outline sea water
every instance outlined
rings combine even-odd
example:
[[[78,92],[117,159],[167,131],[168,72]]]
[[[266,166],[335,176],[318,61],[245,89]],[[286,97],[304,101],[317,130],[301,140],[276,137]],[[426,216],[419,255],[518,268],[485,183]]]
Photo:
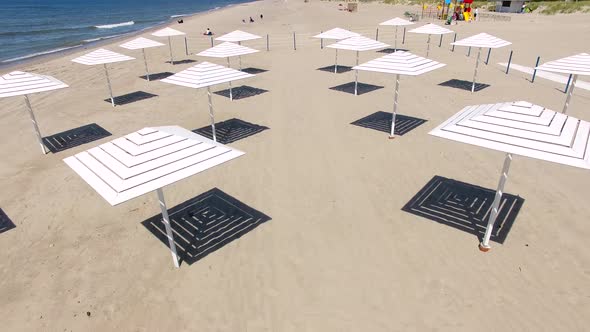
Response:
[[[238,3],[248,2],[250,0],[0,0],[0,65],[37,56],[61,51],[89,43],[145,29],[187,15],[219,8]]]

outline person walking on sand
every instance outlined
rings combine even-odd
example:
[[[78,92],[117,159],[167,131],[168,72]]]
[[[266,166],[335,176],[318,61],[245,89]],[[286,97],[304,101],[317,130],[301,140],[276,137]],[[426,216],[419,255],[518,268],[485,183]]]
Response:
[[[260,19],[263,20],[263,14],[260,14]]]
[[[474,21],[478,21],[478,8],[476,7],[474,11]]]
[[[252,17],[249,18],[250,22],[251,23],[255,22],[254,21]]]
[[[212,36],[213,34],[212,32],[208,27],[204,33],[204,35],[208,36]]]

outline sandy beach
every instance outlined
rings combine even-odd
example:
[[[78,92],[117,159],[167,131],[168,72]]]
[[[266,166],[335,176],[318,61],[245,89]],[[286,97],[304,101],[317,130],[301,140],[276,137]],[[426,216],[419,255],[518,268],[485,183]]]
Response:
[[[138,78],[145,74],[140,51],[128,51],[117,46],[132,37],[101,46],[139,59],[108,65],[115,96],[142,90],[157,97],[111,108],[101,66],[84,66],[70,61],[94,48],[7,69],[51,75],[68,84],[70,88],[30,96],[44,137],[95,122],[113,135],[55,154],[40,155],[22,97],[0,98],[0,207],[17,227],[0,234],[0,330],[5,331],[435,331],[584,331],[590,312],[590,255],[582,246],[588,236],[590,175],[586,170],[515,156],[505,192],[525,200],[504,244],[493,243],[490,253],[479,252],[477,236],[401,210],[435,175],[495,190],[504,153],[432,137],[428,132],[467,105],[525,100],[560,112],[565,100],[562,84],[512,71],[507,76],[498,62],[505,62],[513,49],[512,63],[533,67],[538,55],[542,62],[589,51],[590,15],[510,15],[509,22],[488,20],[449,26],[462,38],[484,31],[514,43],[491,53],[489,65],[481,65],[477,80],[490,86],[475,93],[438,84],[454,79],[472,80],[476,52],[458,46],[451,52],[452,35],[445,36],[440,48],[438,36],[433,38],[429,57],[448,65],[423,76],[401,78],[399,113],[426,120],[421,126],[391,141],[385,133],[350,124],[377,111],[392,112],[394,79],[391,75],[361,72],[358,81],[384,87],[358,96],[328,89],[354,80],[354,72],[334,74],[316,70],[334,63],[334,49],[324,48],[311,36],[334,27],[346,28],[374,39],[378,27],[380,41],[393,45],[393,29],[377,24],[420,7],[360,3],[358,13],[338,11],[338,2],[263,0],[198,15],[169,26],[187,33],[188,57],[182,37],[172,39],[175,59],[196,61],[170,65],[167,46],[146,50],[151,72],[177,72],[203,61],[226,65],[225,59],[204,58],[193,55],[209,47],[210,39],[201,33],[208,27],[218,36],[239,29],[266,37],[242,44],[262,51],[242,58],[243,66],[267,70],[250,79],[235,83],[269,91],[240,101],[213,95],[217,122],[235,118],[270,128],[229,145],[247,153],[238,159],[163,188],[170,208],[216,187],[272,219],[199,261],[173,269],[167,248],[141,222],[160,213],[155,193],[112,207],[62,161],[66,157],[148,126],[178,125],[191,130],[209,125],[207,92]],[[590,90],[576,89],[568,114],[590,121]],[[407,33],[402,48],[424,57],[426,36]],[[339,64],[354,65],[355,53],[340,51]],[[359,55],[361,63],[384,55],[370,50]],[[241,23],[252,15],[255,23]],[[165,42],[144,32],[144,37]],[[212,91],[227,89],[221,84]]]

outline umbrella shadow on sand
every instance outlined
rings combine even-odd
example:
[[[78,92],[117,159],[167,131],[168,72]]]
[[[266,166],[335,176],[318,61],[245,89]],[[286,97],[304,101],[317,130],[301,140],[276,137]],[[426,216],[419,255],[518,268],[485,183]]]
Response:
[[[143,100],[155,97],[159,96],[158,95],[142,91],[137,91],[135,92],[130,93],[123,95],[117,96],[113,98],[116,106],[121,106],[129,104]],[[103,100],[107,102],[111,104],[111,99],[109,98]]]
[[[112,135],[111,133],[95,123],[90,124],[75,128],[49,136],[43,137],[43,143],[47,148],[50,151],[55,154],[56,153],[69,149],[107,137]]]
[[[236,100],[248,98],[268,92],[268,90],[253,87],[244,85],[242,86],[234,87],[231,91],[233,100]],[[230,89],[226,89],[224,90],[216,91],[215,94],[229,98],[230,98]]]
[[[339,73],[344,73],[348,72],[352,70],[352,67],[348,66],[338,65],[337,67],[337,71],[336,73],[341,74]],[[335,73],[335,69],[335,65],[332,65],[320,68],[319,68],[316,70],[323,71],[333,73]]]
[[[269,71],[267,70],[258,68],[251,67],[247,68],[241,69],[242,72],[246,72],[246,73],[254,75],[262,73]]]
[[[357,93],[357,95],[361,95],[367,93],[380,89],[384,88],[385,87],[381,86],[374,85],[358,82]],[[338,86],[330,87],[329,89],[333,90],[347,93],[355,95],[355,82],[350,82]]]
[[[384,132],[389,134],[391,130],[392,120],[392,113],[379,111],[368,116],[362,118],[351,123],[353,125]],[[394,134],[397,136],[402,136],[418,127],[427,121],[423,119],[397,114],[395,124],[395,130]]]
[[[254,135],[270,128],[251,123],[235,118],[217,123],[215,123],[217,141],[222,144],[229,144]],[[211,126],[209,125],[193,130],[194,133],[201,135],[210,139],[213,139],[212,130]]]
[[[490,189],[438,176],[434,176],[401,210],[477,236],[480,241],[483,239],[495,196],[495,190]],[[513,224],[524,202],[523,198],[503,192],[499,208],[499,212],[492,235],[491,240],[498,243],[504,243]]]
[[[270,221],[270,217],[248,206],[217,188],[214,188],[206,192],[169,209],[171,227],[174,233],[175,245],[181,261],[190,265],[221,248],[227,244],[245,235],[263,223]],[[162,216],[158,214],[142,222],[143,226],[161,241],[164,246],[168,248],[168,240],[165,227],[162,221]],[[247,237],[242,241],[248,241]]]
[[[454,88],[469,91],[471,91],[473,83],[472,81],[461,80],[455,79],[451,79],[451,80],[440,83],[439,86],[451,87]],[[480,91],[490,86],[489,84],[479,83],[476,82],[474,91]]]
[[[16,227],[12,221],[10,219],[4,212],[0,207],[0,234],[1,234],[7,231]]]
[[[161,80],[173,75],[175,73],[169,72],[159,72],[161,73],[157,73],[149,74],[149,79],[150,81],[154,81]],[[147,80],[147,76],[145,75],[139,77],[142,79]]]

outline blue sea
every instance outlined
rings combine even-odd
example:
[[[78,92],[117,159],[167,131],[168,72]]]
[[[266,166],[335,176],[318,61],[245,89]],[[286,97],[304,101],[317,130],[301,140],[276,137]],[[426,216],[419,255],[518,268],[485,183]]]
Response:
[[[187,15],[219,8],[233,4],[247,2],[252,0],[0,0],[0,65],[37,56],[55,52],[145,29]]]

